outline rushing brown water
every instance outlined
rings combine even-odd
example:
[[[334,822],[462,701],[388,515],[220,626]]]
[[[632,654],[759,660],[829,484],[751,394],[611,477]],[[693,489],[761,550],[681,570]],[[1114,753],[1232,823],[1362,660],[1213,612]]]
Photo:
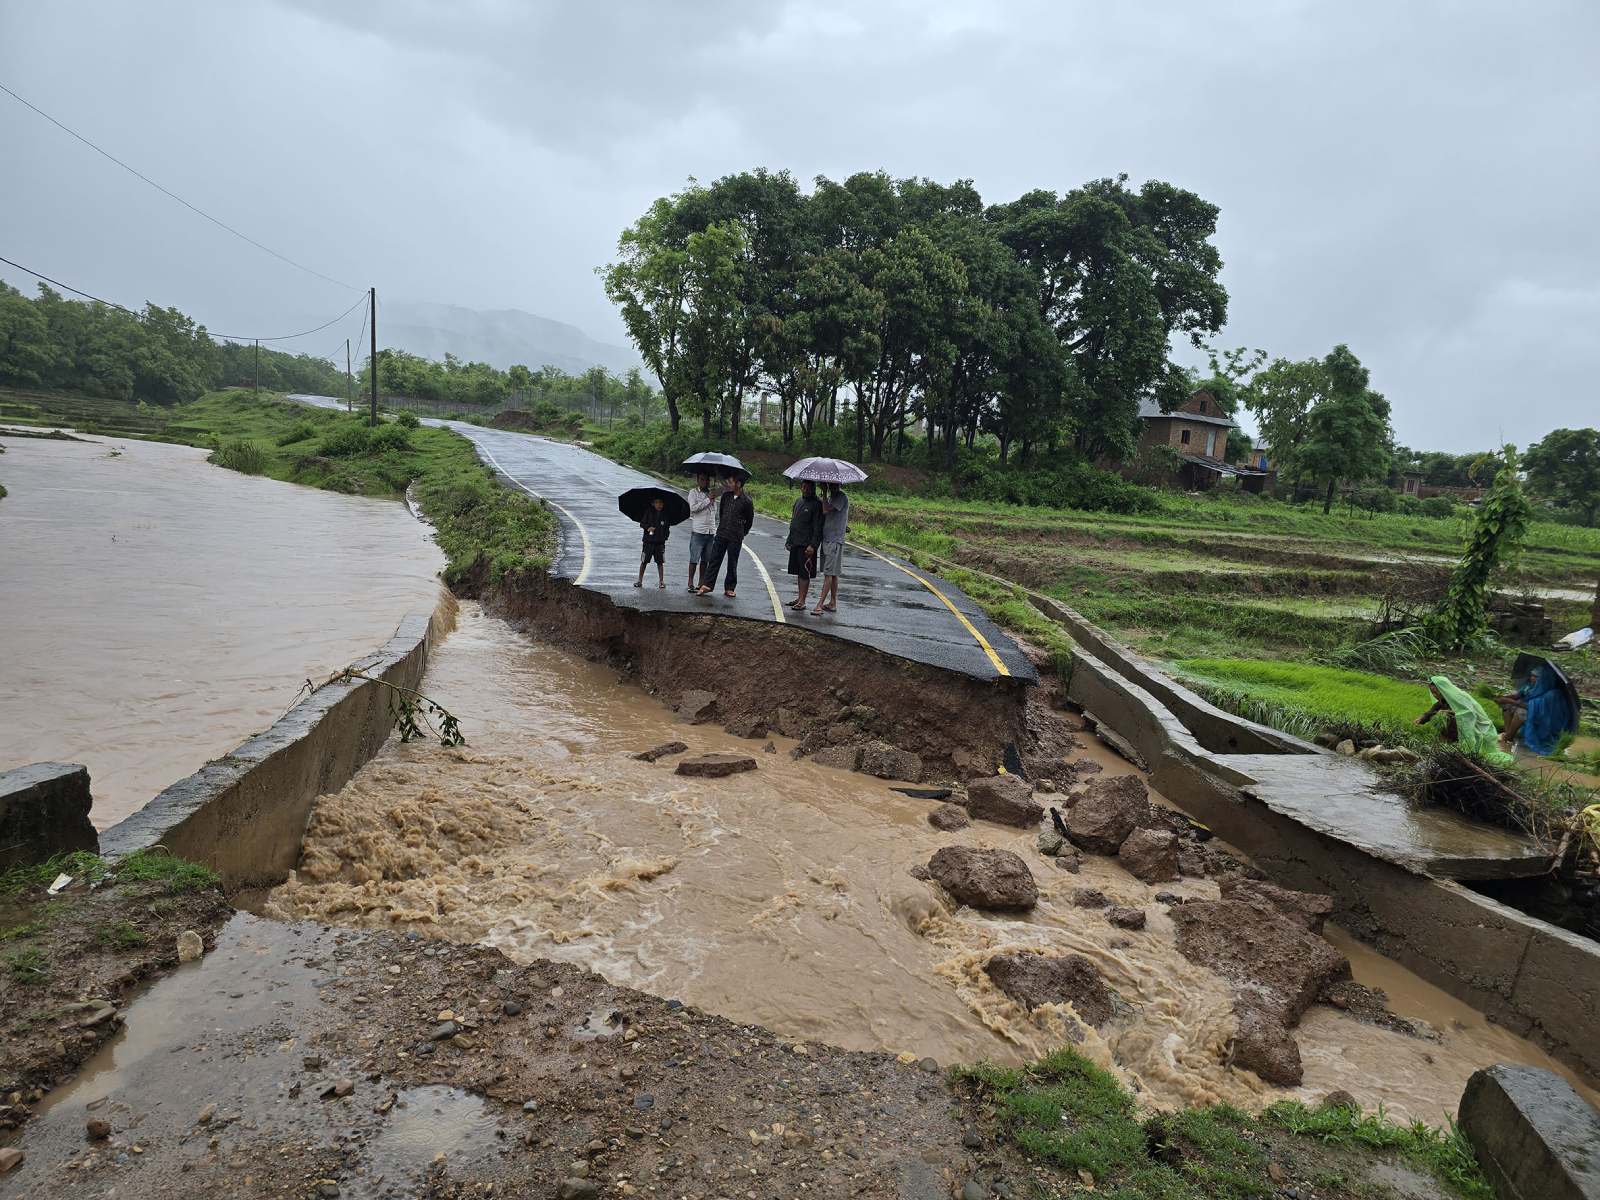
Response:
[[[610,671],[528,640],[466,603],[457,629],[434,654],[424,687],[460,718],[470,744],[458,749],[394,741],[344,789],[318,802],[300,871],[267,902],[269,914],[361,925],[414,927],[459,940],[484,940],[523,960],[544,957],[579,963],[623,983],[797,1038],[960,1061],[1022,1061],[1062,1045],[1064,1010],[1046,1007],[1029,1014],[990,986],[980,967],[991,953],[1026,949],[1091,957],[1120,997],[1119,1018],[1082,1048],[1154,1103],[1265,1102],[1285,1094],[1222,1064],[1233,1028],[1231,989],[1175,952],[1173,925],[1149,888],[1106,859],[1089,857],[1080,876],[1053,870],[1033,850],[1032,835],[984,823],[958,836],[968,843],[1015,849],[1034,865],[1042,901],[1026,918],[944,908],[936,890],[906,872],[952,838],[927,826],[928,803],[893,793],[884,782],[791,760],[782,738],[774,755],[712,727],[679,726],[668,709]],[[1551,1065],[1533,1046],[1484,1025],[1448,1032],[1445,1047],[1358,1024],[1335,1010],[1317,1010],[1302,1030],[1309,1098],[1343,1085],[1364,1102],[1438,1121],[1454,1104],[1471,1069],[1509,1056]],[[723,780],[691,780],[671,774],[676,759],[636,763],[632,753],[674,739],[697,751],[754,751],[760,769]],[[1072,891],[1089,884],[1149,911],[1148,930],[1131,934],[1110,927],[1100,912],[1071,908]],[[1096,743],[1088,752],[1112,771],[1133,770]],[[1215,898],[1215,883],[1186,880],[1177,891]],[[1358,951],[1357,979],[1379,970]],[[1435,1053],[1432,1070],[1416,1066],[1426,1051]]]
[[[202,449],[116,439],[75,442],[6,438],[0,430],[0,477],[10,493],[0,504],[0,611],[5,649],[0,658],[0,770],[44,759],[85,763],[91,773],[95,824],[103,829],[144,805],[155,793],[273,723],[307,677],[319,680],[383,644],[408,612],[432,612],[439,598],[441,553],[403,504],[330,493],[236,473],[207,463]]]

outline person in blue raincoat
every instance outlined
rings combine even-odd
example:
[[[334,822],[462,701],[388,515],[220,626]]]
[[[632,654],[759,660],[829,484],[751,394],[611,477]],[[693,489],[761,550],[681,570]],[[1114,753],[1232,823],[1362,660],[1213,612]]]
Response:
[[[1556,672],[1535,667],[1524,684],[1513,693],[1502,699],[1502,710],[1506,717],[1503,741],[1510,745],[1520,735],[1527,748],[1538,755],[1548,755],[1554,752],[1561,734],[1568,729],[1571,715],[1565,690]]]

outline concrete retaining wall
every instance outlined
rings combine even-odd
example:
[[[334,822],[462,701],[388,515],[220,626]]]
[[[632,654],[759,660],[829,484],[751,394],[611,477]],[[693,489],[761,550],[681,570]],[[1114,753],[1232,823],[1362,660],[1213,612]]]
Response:
[[[0,773],[0,867],[44,861],[56,854],[78,850],[97,852],[97,834],[89,815],[92,801],[87,766],[43,761]]]
[[[1450,879],[1437,879],[1383,859],[1278,812],[1249,792],[1265,759],[1210,753],[1157,698],[1085,650],[1076,656],[1067,696],[1123,738],[1144,762],[1155,789],[1247,855],[1275,884],[1333,896],[1335,922],[1431,983],[1460,998],[1589,1076],[1600,1076],[1600,945],[1478,894]]]
[[[316,796],[337,790],[379,751],[394,727],[396,707],[393,689],[374,682],[360,680],[326,685],[295,706],[271,728],[162,792],[141,810],[99,835],[102,855],[113,858],[158,844],[181,858],[202,862],[219,872],[229,890],[278,884],[294,868],[300,853],[302,837]],[[431,616],[416,614],[404,618],[395,635],[381,650],[351,665],[369,675],[403,687],[419,688],[432,644],[453,626],[454,602],[450,598]]]

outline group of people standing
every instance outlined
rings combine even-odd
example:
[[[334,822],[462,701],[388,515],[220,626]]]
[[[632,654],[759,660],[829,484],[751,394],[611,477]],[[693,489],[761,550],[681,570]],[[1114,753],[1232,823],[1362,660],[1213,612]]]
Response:
[[[725,562],[724,596],[736,597],[740,550],[754,523],[755,510],[739,476],[728,477],[722,487],[715,486],[709,472],[698,473],[695,487],[689,492],[690,534],[687,592],[703,597],[715,590]],[[787,606],[798,612],[806,609],[811,580],[820,573],[825,578],[812,615],[837,611],[837,591],[848,521],[849,498],[837,484],[829,484],[827,497],[818,497],[816,485],[809,479],[801,482],[802,495],[795,502],[785,547],[789,552],[788,572],[798,579],[798,598]],[[644,521],[644,546],[640,571],[641,582],[645,565],[652,561],[661,564],[666,528],[657,530],[649,516]]]

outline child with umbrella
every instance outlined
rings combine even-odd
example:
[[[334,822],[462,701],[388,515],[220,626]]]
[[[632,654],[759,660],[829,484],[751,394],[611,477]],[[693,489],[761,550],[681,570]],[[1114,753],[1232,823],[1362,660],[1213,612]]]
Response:
[[[659,588],[666,588],[664,573],[664,551],[672,526],[689,518],[688,502],[675,492],[656,487],[640,487],[623,493],[618,500],[619,511],[640,525],[643,536],[639,576],[633,586],[641,588],[646,568],[651,561],[657,563]]]

